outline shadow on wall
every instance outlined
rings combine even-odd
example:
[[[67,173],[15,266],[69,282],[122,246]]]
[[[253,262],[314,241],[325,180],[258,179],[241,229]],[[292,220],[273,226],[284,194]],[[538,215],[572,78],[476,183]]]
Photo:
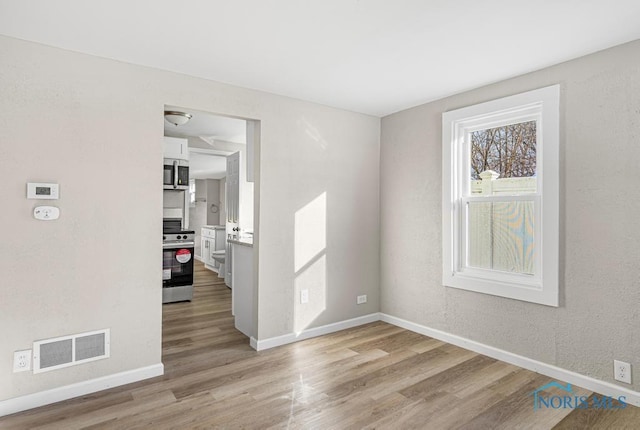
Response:
[[[327,203],[326,192],[324,192],[295,213],[294,236],[294,270],[295,274],[294,289],[294,332],[298,335],[302,332],[320,315],[326,310],[327,272],[326,257]],[[301,303],[305,297],[307,303]]]

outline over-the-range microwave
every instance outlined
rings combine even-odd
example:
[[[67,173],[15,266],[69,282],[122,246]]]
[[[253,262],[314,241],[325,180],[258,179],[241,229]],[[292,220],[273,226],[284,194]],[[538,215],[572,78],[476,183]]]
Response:
[[[177,189],[186,190],[189,186],[189,162],[186,160],[171,159],[165,158],[164,161],[163,188],[175,190]]]

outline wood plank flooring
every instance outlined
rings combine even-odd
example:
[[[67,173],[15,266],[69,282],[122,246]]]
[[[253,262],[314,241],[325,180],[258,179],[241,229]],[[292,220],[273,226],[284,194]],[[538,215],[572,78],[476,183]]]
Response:
[[[163,305],[163,350],[164,376],[0,418],[0,429],[286,429],[605,429],[640,429],[640,408],[630,407],[614,410],[533,409],[532,392],[552,379],[385,323],[379,322],[261,352],[252,351],[244,335],[235,330],[231,313],[231,296],[221,279],[197,262],[194,302]],[[589,392],[575,387],[575,394],[589,396]]]

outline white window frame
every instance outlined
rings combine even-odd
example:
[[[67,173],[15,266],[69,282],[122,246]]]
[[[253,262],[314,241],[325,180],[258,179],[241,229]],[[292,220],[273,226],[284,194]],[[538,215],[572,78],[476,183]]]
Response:
[[[559,288],[558,270],[559,248],[559,107],[560,85],[555,85],[443,113],[442,120],[442,131],[443,191],[442,196],[443,218],[443,286],[451,287],[552,306],[558,306]],[[513,201],[532,201],[534,205],[535,229],[534,233],[535,263],[534,275],[504,272],[467,266],[465,229],[467,204],[472,202]],[[476,197],[471,196],[470,183],[470,132],[533,120],[537,123],[537,150],[536,171],[537,187],[535,193]]]

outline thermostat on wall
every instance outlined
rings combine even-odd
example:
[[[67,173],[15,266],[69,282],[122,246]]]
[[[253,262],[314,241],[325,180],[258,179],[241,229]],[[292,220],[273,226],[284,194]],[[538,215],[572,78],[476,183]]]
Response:
[[[59,184],[53,183],[27,183],[27,199],[59,199]]]

